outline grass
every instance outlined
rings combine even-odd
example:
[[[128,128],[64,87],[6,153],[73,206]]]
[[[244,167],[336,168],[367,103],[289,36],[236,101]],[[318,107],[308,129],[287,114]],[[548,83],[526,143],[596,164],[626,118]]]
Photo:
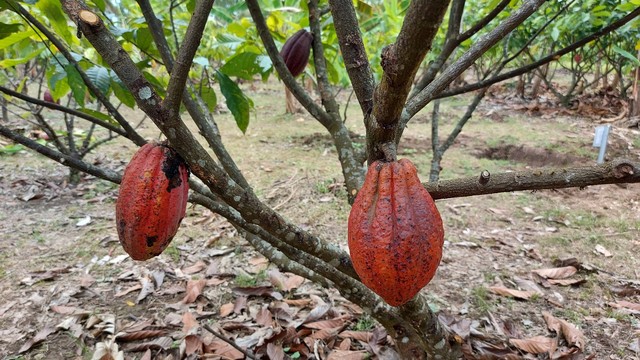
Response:
[[[492,310],[494,306],[489,295],[489,290],[484,286],[477,286],[472,289],[472,300],[478,311],[482,314],[484,314]]]

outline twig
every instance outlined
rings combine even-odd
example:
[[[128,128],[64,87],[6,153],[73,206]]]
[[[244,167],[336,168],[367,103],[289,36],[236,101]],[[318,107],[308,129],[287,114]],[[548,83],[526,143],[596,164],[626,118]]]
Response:
[[[604,36],[623,26],[636,18],[640,15],[640,6],[625,16],[614,22],[602,29],[563,48],[537,61],[489,79],[465,86],[447,91],[443,91],[432,98],[442,98],[449,97],[477,90],[494,84],[523,74],[527,73],[536,68],[556,60],[562,56],[583,46],[588,43]]]
[[[234,342],[223,335],[219,333],[214,330],[207,324],[203,324],[203,328],[210,332],[212,334],[233,347],[237,350],[244,354],[246,357],[252,359],[257,360],[257,358],[251,353],[244,349],[240,347]]]

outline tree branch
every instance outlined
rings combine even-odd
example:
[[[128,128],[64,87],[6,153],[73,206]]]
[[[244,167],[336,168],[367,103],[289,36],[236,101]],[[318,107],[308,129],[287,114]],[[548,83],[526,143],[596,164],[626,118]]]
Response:
[[[83,161],[62,153],[44,145],[42,145],[33,140],[16,133],[1,124],[0,125],[0,135],[10,139],[31,149],[61,164],[109,181],[116,183],[120,183],[121,179],[121,175],[110,170],[100,168]]]
[[[182,100],[187,110],[199,129],[205,139],[227,173],[241,186],[246,189],[250,189],[249,184],[227,151],[223,143],[216,123],[210,113],[207,111],[199,94],[190,86],[190,91],[195,97],[197,102],[193,99],[187,91],[183,91]],[[150,31],[169,74],[173,71],[174,62],[172,54],[161,23],[156,17],[149,0],[137,0],[138,3],[149,26]]]
[[[334,125],[333,119],[330,115],[314,102],[301,86],[297,83],[289,71],[281,57],[267,26],[259,4],[257,0],[247,0],[246,3],[254,22],[259,35],[272,62],[278,74],[287,87],[306,110],[326,128],[330,130]],[[322,41],[319,39],[313,41]]]
[[[499,24],[495,28],[472,45],[470,49],[459,58],[438,77],[406,104],[406,112],[403,117],[400,131],[402,131],[407,122],[421,109],[432,100],[436,95],[444,90],[450,83],[475,62],[478,58],[519,25],[538,9],[546,0],[527,0],[521,7],[516,10],[506,19]]]
[[[167,94],[162,104],[168,108],[172,116],[177,117],[180,105],[188,78],[189,71],[203,35],[209,14],[215,0],[198,0],[190,21],[183,41],[178,52],[176,61],[172,69],[167,90]]]
[[[109,100],[96,86],[88,77],[86,73],[79,65],[71,55],[64,43],[63,43],[45,26],[41,23],[32,15],[21,6],[14,2],[20,14],[32,24],[50,40],[67,60],[77,70],[90,92],[104,105],[107,110],[121,126],[128,135],[128,138],[138,145],[140,146],[145,144],[146,142],[130,125],[112,104]]]
[[[492,11],[466,31],[464,33],[460,34],[458,38],[459,42],[462,42],[470,38],[487,25],[512,1],[510,0],[502,0]]]
[[[333,22],[347,72],[351,81],[352,86],[364,115],[367,116],[371,113],[373,106],[374,79],[362,38],[355,10],[352,1],[344,0],[329,0]]]
[[[623,26],[640,15],[640,7],[637,8],[622,18],[614,22],[602,29],[584,38],[537,61],[522,67],[477,83],[446,91],[443,91],[433,96],[433,98],[442,98],[449,97],[477,90],[494,84],[523,74],[527,73],[536,68],[558,59],[562,56],[583,46],[590,42],[606,35]]]
[[[491,174],[488,181],[479,182],[477,177],[464,178],[440,181],[436,183],[429,183],[423,184],[434,199],[440,199],[472,196],[515,191],[524,191],[578,187],[582,188],[587,186],[620,183],[640,183],[640,164],[624,158],[618,158],[609,162],[598,165],[567,168],[547,168],[495,174]]]
[[[368,159],[369,163],[379,159],[394,160],[396,151],[395,140],[401,114],[415,75],[421,63],[431,46],[449,4],[449,0],[417,0],[411,2],[396,42],[384,48],[381,55],[381,65],[384,72],[381,80],[374,92],[374,104],[372,114],[366,121]]]
[[[77,110],[31,97],[4,87],[0,85],[0,91],[6,94],[36,105],[56,110],[79,117],[113,132],[126,138],[129,138],[129,135],[121,129],[109,123]]]

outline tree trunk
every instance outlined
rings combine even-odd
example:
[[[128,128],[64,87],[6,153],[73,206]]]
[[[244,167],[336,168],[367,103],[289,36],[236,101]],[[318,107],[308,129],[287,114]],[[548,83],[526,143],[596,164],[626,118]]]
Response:
[[[294,96],[289,89],[285,86],[285,90],[286,108],[285,113],[289,114],[293,114],[300,111],[299,110],[298,101],[296,100]]]
[[[525,84],[525,79],[523,75],[522,75],[518,77],[518,81],[516,87],[516,95],[521,98],[524,98]]]
[[[640,116],[640,65],[635,70],[635,77],[633,83],[633,89],[632,94],[630,114],[629,114],[631,118]],[[640,59],[640,49],[637,54],[638,59]]]
[[[7,102],[6,98],[2,97],[0,101],[2,110],[2,121],[4,122],[8,122],[8,113]]]

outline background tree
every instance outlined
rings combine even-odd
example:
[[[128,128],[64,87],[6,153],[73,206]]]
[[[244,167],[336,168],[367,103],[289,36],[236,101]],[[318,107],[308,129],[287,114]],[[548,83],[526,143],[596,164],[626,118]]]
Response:
[[[284,270],[299,274],[322,285],[335,288],[378,320],[395,340],[399,352],[406,358],[454,358],[460,350],[434,315],[422,295],[399,307],[391,307],[359,282],[346,252],[287,220],[260,200],[225,149],[213,115],[218,100],[212,84],[217,83],[240,129],[247,129],[252,103],[231,78],[252,79],[255,74],[266,78],[274,69],[301,104],[329,133],[336,147],[350,201],[355,198],[364,178],[364,161],[394,160],[403,132],[412,118],[434,100],[475,91],[479,91],[447,140],[439,143],[437,102],[433,109],[432,137],[434,157],[430,179],[438,179],[439,162],[492,84],[522,75],[549,64],[625,26],[637,32],[639,8],[631,2],[620,5],[606,3],[613,16],[596,16],[589,31],[563,43],[530,48],[551,26],[567,16],[569,6],[537,0],[492,2],[488,7],[472,1],[392,1],[370,4],[350,1],[265,3],[254,0],[228,7],[213,7],[213,0],[190,1],[166,5],[145,0],[115,6],[98,0],[88,4],[77,0],[39,1],[35,5],[3,0],[0,9],[20,17],[22,26],[9,25],[9,35],[0,40],[0,51],[22,50],[17,59],[28,65],[37,56],[54,59],[45,76],[56,100],[69,92],[74,101],[65,107],[37,101],[34,97],[21,96],[21,100],[71,114],[75,111],[92,115],[81,117],[102,129],[93,130],[109,137],[114,132],[140,145],[146,142],[111,102],[113,98],[127,106],[137,106],[150,118],[188,163],[193,175],[191,200],[229,219],[255,248]],[[627,160],[617,159],[604,165],[502,174],[483,173],[480,178],[445,180],[424,185],[436,199],[498,192],[640,181],[640,166]],[[314,76],[321,105],[291,76],[278,53],[278,45],[297,28],[308,26],[315,37],[311,72]],[[0,134],[63,164],[117,183],[122,175],[47,145],[39,143],[0,123]],[[353,144],[335,94],[350,82],[367,130],[365,152]],[[187,111],[217,158],[213,159],[183,121],[182,108]],[[103,119],[81,106],[88,96],[110,115]],[[4,77],[16,80],[15,65],[4,64]],[[453,83],[471,69],[476,81]],[[213,36],[203,36],[208,20],[214,24]],[[6,94],[18,97],[16,89],[0,88]],[[76,25],[78,38],[68,26],[68,21]],[[336,65],[337,58],[342,59],[343,69]]]

